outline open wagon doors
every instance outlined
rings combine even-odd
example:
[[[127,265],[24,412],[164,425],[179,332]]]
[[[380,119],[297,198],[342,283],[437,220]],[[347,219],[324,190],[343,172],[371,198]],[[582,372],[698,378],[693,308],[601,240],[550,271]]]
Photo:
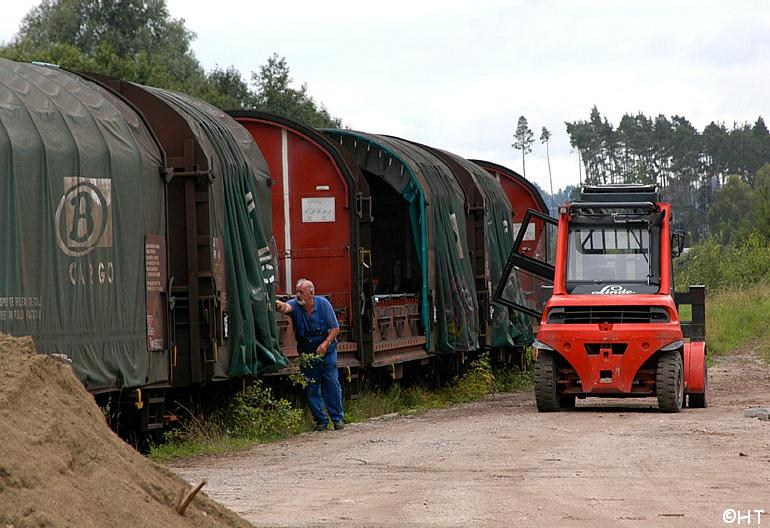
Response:
[[[536,210],[528,209],[521,224],[514,223],[514,244],[493,297],[493,301],[514,310],[518,310],[539,320],[542,316],[543,307],[552,293],[555,268],[554,266],[557,236],[557,220]],[[518,279],[519,288],[515,288],[516,278]]]

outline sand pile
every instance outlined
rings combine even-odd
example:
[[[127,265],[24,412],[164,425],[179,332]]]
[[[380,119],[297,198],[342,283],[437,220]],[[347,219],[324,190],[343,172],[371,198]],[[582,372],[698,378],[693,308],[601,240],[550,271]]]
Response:
[[[190,489],[185,482],[168,470],[149,461],[122,441],[110,430],[93,398],[79,382],[70,365],[36,353],[31,339],[0,336],[0,528],[53,527],[136,527],[250,526],[246,521],[203,495],[205,491],[198,494],[182,517],[173,510],[181,489]]]

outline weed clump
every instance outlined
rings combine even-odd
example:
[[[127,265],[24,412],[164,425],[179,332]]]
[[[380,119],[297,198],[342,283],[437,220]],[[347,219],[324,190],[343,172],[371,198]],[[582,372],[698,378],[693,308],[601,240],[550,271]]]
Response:
[[[164,434],[163,443],[152,447],[150,457],[161,460],[198,454],[231,451],[243,449],[254,443],[274,441],[297,434],[305,428],[304,411],[293,407],[287,399],[275,397],[272,390],[264,385],[261,380],[256,380],[243,390],[238,392],[221,405],[209,411],[191,411],[183,407],[186,416],[179,420],[177,426]]]
[[[296,434],[300,431],[303,414],[302,409],[295,409],[288,400],[281,398],[275,398],[270,388],[264,386],[261,380],[257,380],[240,392],[231,400],[223,417],[225,431],[228,436],[245,438],[260,441],[277,439]]]
[[[455,378],[450,385],[444,391],[444,399],[449,403],[463,403],[478,400],[493,392],[495,380],[495,376],[492,371],[489,354],[485,352],[471,362],[468,370],[464,376]]]

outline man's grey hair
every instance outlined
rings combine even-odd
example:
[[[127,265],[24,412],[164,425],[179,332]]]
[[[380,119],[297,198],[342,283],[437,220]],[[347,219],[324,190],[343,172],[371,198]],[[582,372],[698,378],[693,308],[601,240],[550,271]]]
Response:
[[[311,294],[315,294],[315,290],[313,282],[309,280],[304,278],[300,278],[297,282],[295,288],[299,288],[302,284],[306,284],[308,287]]]

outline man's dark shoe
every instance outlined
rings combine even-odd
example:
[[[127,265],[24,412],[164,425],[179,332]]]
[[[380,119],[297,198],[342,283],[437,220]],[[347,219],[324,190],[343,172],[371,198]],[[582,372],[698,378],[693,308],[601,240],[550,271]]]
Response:
[[[334,430],[340,430],[344,429],[345,425],[343,422],[334,422],[333,426],[334,428]]]
[[[319,423],[320,424],[316,424],[315,429],[317,431],[323,431],[327,430],[328,426],[328,425],[323,424]]]

